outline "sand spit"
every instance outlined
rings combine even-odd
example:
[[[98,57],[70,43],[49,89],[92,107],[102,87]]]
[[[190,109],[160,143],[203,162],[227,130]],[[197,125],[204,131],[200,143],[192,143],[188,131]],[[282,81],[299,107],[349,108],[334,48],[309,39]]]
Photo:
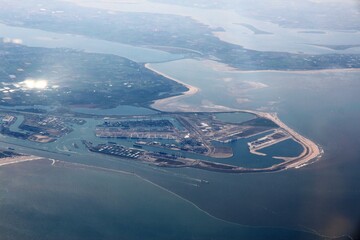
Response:
[[[151,66],[148,62],[145,66],[148,69],[162,76],[172,80],[181,84],[188,88],[188,91],[185,92],[180,95],[158,100],[157,100],[150,106],[156,109],[160,108],[160,106],[166,105],[170,102],[178,101],[181,98],[187,97],[196,94],[200,90],[199,88],[192,86],[181,81],[168,75],[153,68]]]

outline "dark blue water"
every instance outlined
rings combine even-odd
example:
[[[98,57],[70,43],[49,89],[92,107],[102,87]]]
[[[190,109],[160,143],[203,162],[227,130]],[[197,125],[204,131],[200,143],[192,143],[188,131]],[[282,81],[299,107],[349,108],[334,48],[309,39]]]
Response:
[[[240,123],[248,121],[252,119],[256,118],[256,116],[252,114],[244,113],[217,113],[219,114],[215,114],[216,119],[217,119],[224,122],[229,123]]]
[[[254,141],[260,138],[264,137],[270,133],[268,131],[267,133],[259,134],[250,138],[242,139],[226,144],[216,143],[216,145],[221,146],[230,146],[233,150],[234,154],[231,158],[225,159],[220,159],[222,160],[217,159],[216,161],[231,164],[238,166],[249,168],[265,168],[282,162],[282,160],[274,159],[273,160],[272,155],[266,156],[255,155],[250,153],[248,146],[248,142]],[[277,149],[277,145],[274,145],[274,148]]]

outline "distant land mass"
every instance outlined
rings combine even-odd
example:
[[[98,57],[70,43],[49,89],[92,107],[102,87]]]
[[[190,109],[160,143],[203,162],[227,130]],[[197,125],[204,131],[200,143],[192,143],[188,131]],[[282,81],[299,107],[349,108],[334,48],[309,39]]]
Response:
[[[287,28],[298,28],[344,30],[360,30],[360,24],[357,6],[359,2],[353,1],[314,1],[310,0],[298,1],[293,1],[289,4],[279,1],[274,1],[274,4],[269,4],[269,1],[257,0],[252,0],[250,4],[248,0],[225,0],[219,1],[197,0],[184,0],[180,1],[176,0],[150,0],[151,2],[155,2],[167,4],[171,4],[196,8],[221,9],[228,9],[237,11],[240,14],[245,16],[275,23]],[[337,16],[335,17],[328,17],[330,16]]]
[[[210,27],[187,17],[162,14],[117,12],[81,7],[73,4],[56,1],[42,4],[40,8],[37,0],[23,2],[18,0],[9,2],[1,0],[0,21],[8,25],[39,29],[55,32],[77,34],[105,40],[140,46],[151,46],[171,52],[173,47],[176,52],[182,51],[185,55],[213,59],[243,70],[310,70],[344,68],[360,68],[360,54],[327,54],[323,55],[297,54],[281,52],[264,52],[246,49],[238,45],[222,41],[212,34],[220,29]]]
[[[313,34],[326,34],[326,32],[324,31],[317,31],[313,30],[309,30],[307,31],[298,31],[298,33]]]
[[[254,33],[255,34],[272,34],[272,33],[261,30],[257,28],[252,25],[244,23],[233,23],[236,25],[240,25],[248,29]]]
[[[317,44],[312,44],[310,45],[322,47],[334,50],[346,50],[352,48],[360,47],[360,44],[346,45],[333,45]]]

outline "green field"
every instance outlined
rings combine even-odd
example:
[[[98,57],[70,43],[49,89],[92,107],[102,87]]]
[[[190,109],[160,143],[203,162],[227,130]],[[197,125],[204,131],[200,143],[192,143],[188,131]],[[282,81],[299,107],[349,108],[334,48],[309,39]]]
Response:
[[[110,55],[86,53],[79,51],[64,49],[31,48],[20,45],[0,43],[0,104],[9,106],[24,105],[46,105],[69,106],[73,105],[103,108],[111,108],[121,105],[145,105],[154,100],[180,94],[188,89],[184,86],[148,70],[142,65],[121,57]]]

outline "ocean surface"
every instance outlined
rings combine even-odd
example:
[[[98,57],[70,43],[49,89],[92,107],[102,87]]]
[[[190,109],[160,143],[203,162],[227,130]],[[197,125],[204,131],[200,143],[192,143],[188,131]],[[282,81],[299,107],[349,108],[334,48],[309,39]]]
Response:
[[[7,239],[116,239],[160,239],[321,239],[322,235],[334,237],[353,234],[360,226],[360,176],[358,172],[360,165],[360,134],[359,121],[360,117],[359,72],[338,71],[298,73],[290,72],[233,72],[201,60],[187,59],[160,51],[119,45],[110,47],[107,42],[76,36],[52,33],[0,25],[0,37],[21,38],[26,46],[67,47],[105,54],[117,49],[114,53],[140,62],[153,62],[152,67],[184,82],[200,88],[199,94],[179,100],[179,104],[194,106],[225,106],[231,108],[260,110],[277,112],[283,121],[298,132],[320,144],[326,153],[320,161],[300,169],[264,174],[225,174],[193,169],[177,169],[157,168],[141,163],[90,154],[82,147],[76,152],[71,147],[72,143],[87,138],[102,142],[84,127],[71,134],[65,140],[45,145],[23,142],[0,135],[1,147],[13,147],[17,150],[63,161],[54,165],[48,160],[18,164],[0,168],[0,239]],[[131,174],[70,164],[70,162],[127,172]],[[88,126],[96,126],[97,120],[88,120]]]
[[[182,194],[208,211],[224,219],[241,223],[249,223],[255,225],[295,226],[306,229],[311,229],[328,236],[337,236],[354,232],[359,228],[360,214],[359,204],[360,200],[360,177],[357,170],[360,166],[360,152],[358,146],[360,139],[359,118],[360,120],[359,72],[337,71],[296,73],[288,72],[240,72],[218,71],[208,66],[207,62],[192,60],[152,65],[158,70],[164,71],[171,76],[202,89],[200,94],[182,99],[181,105],[210,105],[223,105],[234,108],[253,109],[276,112],[287,125],[319,144],[324,149],[325,154],[320,161],[300,169],[268,174],[254,174],[242,175],[220,174],[197,172],[199,177],[206,176],[209,181],[213,183],[205,188],[183,190]],[[200,76],[195,75],[192,69],[199,69]],[[186,174],[195,170],[181,170]],[[206,201],[206,199],[216,199],[216,201]],[[206,86],[215,86],[216,92],[212,88]]]
[[[280,239],[314,239],[312,234],[282,229],[270,229],[263,231],[250,227],[246,227],[230,223],[214,218],[201,210],[188,201],[132,174],[110,172],[66,164],[51,165],[51,161],[44,160],[36,162],[20,164],[0,168],[0,213],[1,217],[0,232],[1,239],[135,239],[197,239],[240,239],[263,239],[269,237]]]

